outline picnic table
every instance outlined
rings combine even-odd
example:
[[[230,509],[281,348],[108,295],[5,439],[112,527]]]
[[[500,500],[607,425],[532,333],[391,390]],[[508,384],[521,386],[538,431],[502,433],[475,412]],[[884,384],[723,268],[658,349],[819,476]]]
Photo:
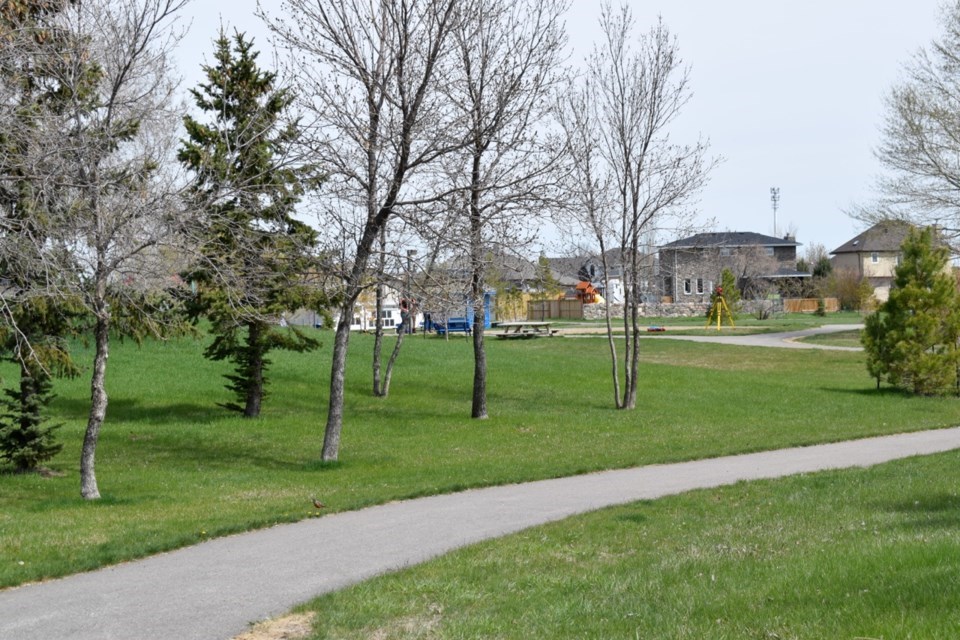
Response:
[[[549,337],[556,333],[556,330],[551,330],[551,322],[543,321],[518,321],[514,322],[502,322],[497,325],[498,331],[492,334],[499,338],[503,339],[520,338],[531,338],[543,336]]]

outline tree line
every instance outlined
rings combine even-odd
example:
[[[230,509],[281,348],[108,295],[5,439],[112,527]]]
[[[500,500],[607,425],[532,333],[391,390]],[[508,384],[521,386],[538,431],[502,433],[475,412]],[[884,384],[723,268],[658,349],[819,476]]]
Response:
[[[284,313],[301,307],[336,316],[321,459],[337,461],[344,422],[344,379],[354,306],[361,295],[373,290],[381,310],[385,286],[402,274],[407,292],[446,309],[468,304],[474,318],[471,416],[488,417],[483,297],[493,278],[490,256],[524,248],[547,217],[623,263],[625,288],[624,343],[614,341],[612,320],[607,320],[614,405],[628,410],[637,406],[642,260],[658,235],[688,224],[714,165],[706,140],[676,141],[674,123],[693,93],[677,39],[661,21],[642,31],[627,6],[602,5],[602,35],[582,65],[570,64],[564,20],[570,0],[285,0],[263,18],[279,50],[280,69],[264,69],[252,39],[225,29],[214,35],[213,54],[187,104],[181,102],[172,55],[183,34],[186,0],[24,0],[0,4],[0,302],[2,355],[19,369],[19,384],[7,389],[0,424],[0,455],[19,470],[36,468],[60,447],[43,416],[55,377],[91,374],[90,404],[81,457],[81,495],[99,498],[95,469],[96,446],[109,407],[106,382],[111,338],[119,334],[141,339],[191,333],[201,317],[210,324],[207,357],[230,362],[228,408],[254,418],[262,408],[271,349],[316,350],[316,335],[277,324]],[[383,329],[378,311],[373,363],[373,392],[384,397],[405,335],[401,330],[386,365],[381,361]],[[70,340],[86,334],[94,348],[93,363],[83,366],[70,355]]]
[[[662,23],[638,38],[629,9],[603,8],[606,42],[597,45],[584,77],[572,80],[563,18],[568,0],[402,0],[318,2],[286,0],[276,17],[262,15],[282,53],[282,69],[263,69],[255,43],[243,33],[220,31],[202,83],[188,90],[192,108],[180,102],[172,55],[182,35],[185,0],[25,0],[0,7],[0,89],[3,93],[0,176],[3,357],[18,365],[20,384],[7,390],[0,430],[1,455],[19,471],[36,468],[60,449],[44,413],[55,377],[91,374],[91,399],[81,458],[81,495],[99,498],[95,469],[96,445],[108,411],[107,374],[111,336],[160,337],[189,333],[201,317],[210,324],[206,357],[231,362],[229,409],[256,417],[265,394],[270,350],[313,351],[316,335],[276,324],[282,314],[302,307],[336,315],[322,460],[337,460],[343,421],[343,384],[354,304],[371,287],[382,305],[383,288],[410,247],[422,247],[422,259],[402,266],[424,296],[447,297],[446,305],[469,304],[474,315],[472,417],[488,416],[482,299],[489,285],[491,252],[516,250],[531,240],[544,216],[581,223],[584,198],[599,197],[616,209],[598,235],[636,256],[647,229],[691,196],[706,178],[705,145],[674,147],[665,132],[690,93],[675,41]],[[378,316],[373,392],[385,397],[404,332],[400,333],[384,373],[380,361],[383,329]],[[603,172],[603,184],[584,184],[576,172],[583,147],[603,159],[589,170]],[[631,342],[623,364],[628,383],[623,406],[635,405],[637,346]],[[74,361],[68,344],[86,334],[95,348],[92,367]],[[564,119],[587,94],[598,102],[579,106],[589,123]],[[571,144],[576,134],[598,138]]]

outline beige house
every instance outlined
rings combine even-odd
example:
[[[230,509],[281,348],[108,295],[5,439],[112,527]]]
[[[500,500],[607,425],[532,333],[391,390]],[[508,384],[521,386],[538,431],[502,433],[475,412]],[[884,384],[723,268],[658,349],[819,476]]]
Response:
[[[874,296],[880,302],[887,300],[894,277],[894,271],[901,261],[901,245],[908,234],[911,225],[907,222],[898,220],[885,220],[876,224],[831,252],[831,263],[835,271],[847,271],[855,273],[859,277],[866,277],[874,289]]]

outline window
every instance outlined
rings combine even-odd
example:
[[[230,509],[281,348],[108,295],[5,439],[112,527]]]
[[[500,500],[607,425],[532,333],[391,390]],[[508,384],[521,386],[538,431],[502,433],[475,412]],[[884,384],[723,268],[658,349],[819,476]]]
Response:
[[[774,256],[775,252],[774,247],[765,247],[765,252],[767,256]]]
[[[879,263],[879,256],[878,252],[872,252],[871,257],[871,263],[875,264]]]
[[[701,294],[701,296],[704,292],[704,282],[702,278],[698,278],[696,282],[697,288],[696,290],[697,294]]]
[[[392,310],[381,310],[381,322],[382,326],[387,327],[391,327],[395,326],[395,322],[392,315]]]
[[[689,279],[685,279],[684,282],[684,294],[689,295],[692,293],[692,281]]]
[[[720,250],[720,256],[723,257],[728,257],[732,256],[732,249],[728,247],[722,247]]]

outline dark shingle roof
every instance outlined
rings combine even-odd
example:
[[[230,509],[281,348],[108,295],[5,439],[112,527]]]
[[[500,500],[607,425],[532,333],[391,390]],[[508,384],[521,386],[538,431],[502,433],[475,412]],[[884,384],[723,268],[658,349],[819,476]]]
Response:
[[[752,232],[720,232],[718,233],[700,233],[690,237],[677,240],[661,247],[661,249],[685,249],[715,247],[734,247],[757,246],[774,247],[778,246],[795,247],[801,245],[794,240],[774,237]]]
[[[906,221],[898,220],[885,220],[876,224],[829,253],[832,254],[874,252],[895,252],[899,250],[912,225]]]

